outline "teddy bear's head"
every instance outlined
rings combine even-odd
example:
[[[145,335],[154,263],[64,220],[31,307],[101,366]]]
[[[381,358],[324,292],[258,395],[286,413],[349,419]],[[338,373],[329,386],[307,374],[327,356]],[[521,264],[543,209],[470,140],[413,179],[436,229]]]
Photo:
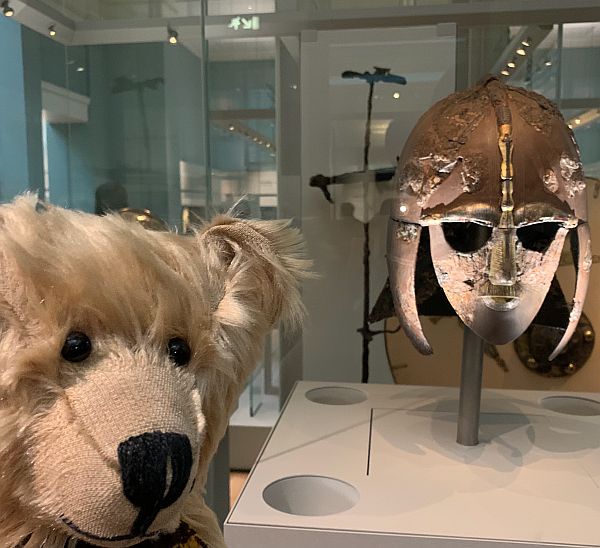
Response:
[[[99,546],[129,546],[177,528],[183,515],[202,515],[200,494],[206,477],[206,471],[243,384],[261,354],[263,337],[281,316],[295,321],[302,312],[297,284],[309,264],[301,258],[301,242],[296,231],[279,222],[241,221],[224,216],[190,236],[147,231],[116,216],[100,217],[37,204],[32,198],[22,198],[0,208],[0,467],[0,546],[14,547],[20,542],[37,546],[51,537],[80,539]]]

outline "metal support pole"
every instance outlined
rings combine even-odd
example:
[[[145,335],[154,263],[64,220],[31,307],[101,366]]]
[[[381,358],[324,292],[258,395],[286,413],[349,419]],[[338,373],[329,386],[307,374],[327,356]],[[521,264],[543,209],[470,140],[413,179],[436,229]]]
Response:
[[[479,426],[482,380],[482,372],[484,341],[465,325],[464,330],[459,408],[457,435],[457,442],[462,445],[469,446],[476,446],[479,442]]]

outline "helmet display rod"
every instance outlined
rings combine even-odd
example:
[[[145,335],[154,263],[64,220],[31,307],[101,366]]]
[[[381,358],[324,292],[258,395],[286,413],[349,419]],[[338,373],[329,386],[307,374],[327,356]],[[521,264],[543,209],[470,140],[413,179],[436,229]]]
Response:
[[[464,329],[459,406],[457,433],[457,443],[466,446],[476,446],[479,442],[479,429],[483,363],[484,341],[469,328],[465,325]]]

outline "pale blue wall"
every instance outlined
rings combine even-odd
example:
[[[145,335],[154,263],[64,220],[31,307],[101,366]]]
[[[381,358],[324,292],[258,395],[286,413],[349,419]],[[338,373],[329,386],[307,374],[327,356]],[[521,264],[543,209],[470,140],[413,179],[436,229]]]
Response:
[[[14,21],[0,16],[0,64],[0,201],[8,201],[16,195],[28,189],[29,174],[25,90],[23,71],[23,55],[21,47],[21,26]]]
[[[79,66],[85,66],[85,72],[76,74],[82,77],[77,85],[69,78],[68,86],[78,92],[85,91],[90,100],[88,123],[66,124],[50,124],[48,132],[50,187],[50,200],[55,203],[91,212],[95,211],[95,192],[97,187],[105,183],[120,183],[127,189],[130,206],[150,209],[165,218],[167,213],[167,198],[165,156],[164,87],[162,83],[144,88],[142,99],[136,89],[118,92],[118,78],[125,78],[132,82],[150,81],[163,76],[162,44],[132,44],[128,45],[93,46],[85,48],[66,48],[69,75]],[[145,124],[148,128],[148,139],[146,139]],[[56,55],[48,57],[58,59]]]
[[[110,158],[108,149],[109,131],[106,122],[108,117],[106,80],[103,57],[101,48],[90,48],[84,74],[86,80],[85,85],[78,86],[77,92],[85,91],[90,100],[88,113],[89,119],[88,123],[68,124],[53,124],[53,132],[48,132],[48,138],[50,173],[50,197],[52,202],[90,212],[95,211],[95,190],[97,186],[110,180]],[[63,146],[62,150],[57,148],[50,155],[50,135],[54,136],[56,146]],[[67,163],[57,168],[55,164],[62,161]],[[66,182],[62,181],[63,176],[66,176]],[[70,48],[66,48],[70,55]],[[68,66],[73,67],[75,62]]]
[[[103,121],[108,129],[108,153],[112,179],[126,187],[132,207],[147,208],[164,218],[168,217],[168,198],[166,165],[165,97],[163,43],[149,43],[102,46],[93,46],[103,49],[105,78],[102,88],[106,94],[107,106],[107,116]],[[132,89],[119,92],[119,88],[127,87],[127,83],[132,84]],[[120,81],[124,82],[126,86],[119,86]]]
[[[65,47],[8,19],[0,18],[0,49],[3,53],[0,74],[0,200],[5,201],[28,189],[43,190],[42,94],[40,85],[45,81],[90,97],[89,122],[74,124],[47,124],[47,138],[51,203],[89,211],[95,210],[95,189],[103,183],[120,183],[127,189],[130,206],[149,209],[174,224],[181,221],[179,181],[179,161],[183,160],[204,166],[204,119],[202,114],[201,60],[182,47],[161,43]]]
[[[24,73],[24,85],[26,116],[27,149],[29,172],[28,184],[30,189],[43,192],[43,155],[41,111],[42,103],[40,77],[44,64],[39,53],[40,35],[27,28],[22,27],[22,49]]]
[[[63,207],[70,207],[72,202],[70,190],[68,125],[62,124],[47,124],[46,131],[49,164],[50,202]]]

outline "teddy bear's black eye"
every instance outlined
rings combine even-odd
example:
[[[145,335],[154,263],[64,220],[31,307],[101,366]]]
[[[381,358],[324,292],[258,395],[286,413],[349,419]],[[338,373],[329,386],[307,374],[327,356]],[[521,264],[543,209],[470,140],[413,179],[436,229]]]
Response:
[[[71,362],[79,362],[85,360],[90,355],[92,348],[91,339],[84,333],[76,331],[69,333],[62,348],[61,354],[64,359]]]
[[[191,356],[191,351],[189,346],[186,341],[180,338],[171,338],[168,343],[168,350],[169,356],[174,363],[178,366],[183,366],[190,362]]]

